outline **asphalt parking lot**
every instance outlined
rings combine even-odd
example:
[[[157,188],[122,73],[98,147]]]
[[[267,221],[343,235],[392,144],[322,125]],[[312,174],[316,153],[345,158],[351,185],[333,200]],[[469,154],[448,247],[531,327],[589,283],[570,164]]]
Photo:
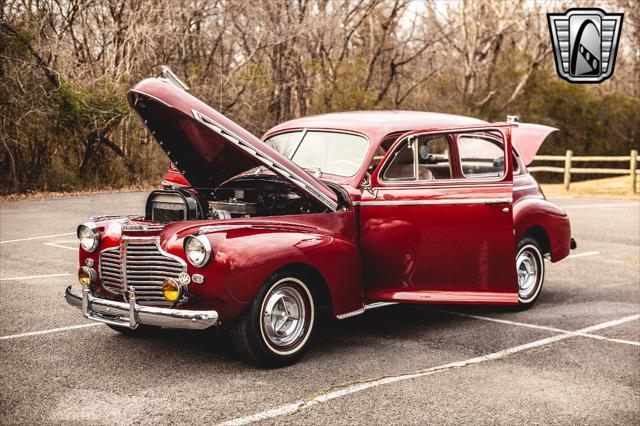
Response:
[[[553,200],[570,214],[579,248],[566,261],[547,265],[546,285],[535,308],[520,313],[498,308],[398,305],[370,311],[363,315],[322,325],[306,357],[297,365],[277,370],[261,370],[238,359],[224,335],[214,331],[196,332],[159,331],[139,338],[123,336],[106,327],[83,320],[79,311],[65,304],[63,290],[75,277],[77,262],[75,226],[94,214],[141,213],[146,193],[121,193],[0,203],[0,420],[2,424],[75,422],[96,424],[163,423],[215,423],[374,424],[473,423],[640,424],[640,202],[631,200],[567,198]]]

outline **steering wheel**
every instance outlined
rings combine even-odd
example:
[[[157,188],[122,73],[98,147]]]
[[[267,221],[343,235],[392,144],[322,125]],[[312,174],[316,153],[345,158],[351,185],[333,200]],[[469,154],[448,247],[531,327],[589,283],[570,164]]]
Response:
[[[333,171],[337,170],[335,169],[340,169],[340,164],[344,164],[350,166],[351,170],[356,170],[360,167],[359,166],[358,164],[350,160],[338,160],[332,164],[331,169]]]

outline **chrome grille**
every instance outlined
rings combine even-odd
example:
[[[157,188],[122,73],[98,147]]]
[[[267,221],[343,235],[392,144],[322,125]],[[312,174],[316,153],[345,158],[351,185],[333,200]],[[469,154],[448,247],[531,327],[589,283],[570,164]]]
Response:
[[[122,294],[123,289],[122,282],[120,251],[119,247],[103,250],[100,255],[100,263],[99,268],[103,287],[108,291],[117,294]]]
[[[156,239],[131,239],[124,242],[124,256],[121,255],[122,251],[120,247],[104,250],[100,256],[100,271],[103,287],[113,293],[126,295],[122,281],[126,280],[126,287],[134,286],[138,302],[143,305],[171,305],[172,303],[165,300],[162,293],[162,284],[167,278],[177,279],[180,273],[186,270],[186,263],[161,251]]]

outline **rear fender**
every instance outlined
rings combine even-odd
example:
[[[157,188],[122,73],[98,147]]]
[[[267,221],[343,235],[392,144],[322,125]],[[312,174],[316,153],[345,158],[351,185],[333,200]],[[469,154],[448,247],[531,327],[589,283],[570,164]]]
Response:
[[[549,241],[551,262],[556,262],[568,256],[570,252],[571,238],[571,230],[569,218],[565,212],[560,208],[552,203],[544,199],[535,197],[521,199],[515,202],[513,208],[515,232],[516,241],[519,241],[529,231],[537,227],[543,229]]]

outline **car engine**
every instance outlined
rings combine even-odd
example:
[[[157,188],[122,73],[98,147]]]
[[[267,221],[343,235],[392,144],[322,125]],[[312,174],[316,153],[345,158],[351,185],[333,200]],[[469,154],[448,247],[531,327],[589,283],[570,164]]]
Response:
[[[320,213],[326,210],[298,190],[292,185],[276,176],[268,175],[245,175],[228,181],[213,191],[207,192],[198,190],[194,188],[178,188],[153,191],[148,197],[146,205],[146,219],[156,222],[165,223],[177,221],[207,219],[221,219]]]

